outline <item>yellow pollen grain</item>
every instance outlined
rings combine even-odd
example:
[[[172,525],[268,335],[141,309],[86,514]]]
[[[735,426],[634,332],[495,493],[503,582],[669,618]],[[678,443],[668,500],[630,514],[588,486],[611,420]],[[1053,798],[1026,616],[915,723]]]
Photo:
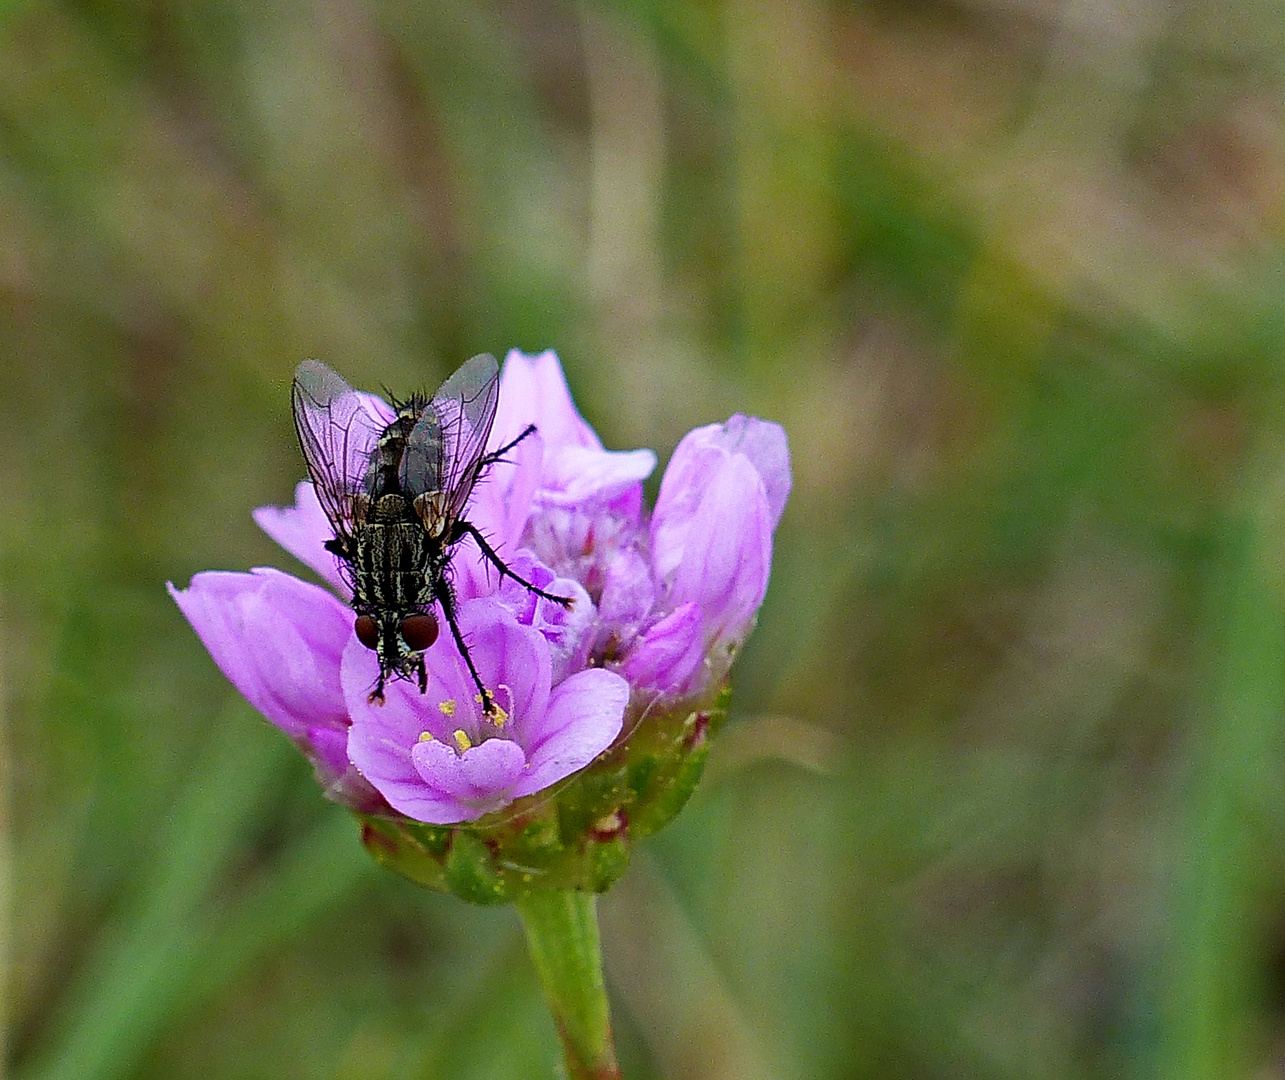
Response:
[[[434,737],[431,732],[426,730],[421,732],[418,738],[418,742],[429,742],[434,741]]]
[[[438,708],[443,715],[448,717],[453,716],[456,710],[456,703],[454,699],[447,699],[440,702]]]
[[[490,718],[497,729],[503,727],[509,718],[509,714],[501,707],[497,704],[493,704],[492,711]]]
[[[458,747],[461,752],[466,751],[471,748],[473,744],[466,733],[461,728],[454,731],[453,736]]]

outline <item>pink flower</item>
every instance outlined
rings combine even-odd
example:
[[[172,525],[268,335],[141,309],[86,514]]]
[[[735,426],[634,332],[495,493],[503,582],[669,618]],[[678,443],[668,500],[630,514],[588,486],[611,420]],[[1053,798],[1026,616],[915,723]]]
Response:
[[[223,672],[259,711],[297,743],[313,763],[328,796],[363,813],[397,814],[438,825],[471,820],[556,784],[589,764],[619,738],[626,713],[659,698],[700,698],[720,682],[751,627],[768,585],[772,540],[791,486],[787,438],[779,425],[741,416],[690,432],[672,455],[653,514],[643,506],[642,483],[657,463],[651,450],[608,451],[576,410],[554,353],[530,356],[514,351],[505,360],[490,451],[511,442],[529,423],[537,428],[476,484],[464,513],[512,569],[547,592],[575,598],[569,611],[498,575],[468,538],[455,548],[449,569],[458,597],[458,620],[481,677],[501,706],[498,723],[481,712],[474,684],[450,633],[442,633],[424,655],[429,687],[392,679],[382,706],[369,700],[379,663],[357,640],[340,563],[324,546],[334,535],[310,482],[298,484],[292,508],[261,507],[253,515],[264,530],[336,589],[339,596],[275,570],[202,573],[172,595]],[[364,460],[393,414],[379,398],[355,392],[338,404],[354,416],[353,437],[332,451]]]

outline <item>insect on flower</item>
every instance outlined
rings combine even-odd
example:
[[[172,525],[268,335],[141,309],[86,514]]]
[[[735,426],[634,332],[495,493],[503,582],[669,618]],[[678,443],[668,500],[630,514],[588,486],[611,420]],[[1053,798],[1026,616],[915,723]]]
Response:
[[[365,407],[361,396],[340,376],[317,360],[305,360],[296,370],[292,391],[293,413],[299,440],[318,499],[336,535],[324,546],[339,559],[352,593],[356,635],[361,644],[377,653],[380,674],[369,700],[382,703],[388,677],[416,678],[422,693],[428,688],[423,652],[435,642],[440,628],[432,607],[439,604],[488,714],[495,708],[493,697],[479,675],[457,623],[455,595],[450,576],[450,560],[454,547],[468,535],[498,572],[543,597],[569,606],[569,598],[548,594],[509,569],[479,530],[462,516],[474,487],[487,470],[536,429],[531,424],[512,441],[490,453],[484,451],[495,419],[499,390],[498,365],[493,356],[482,354],[469,359],[428,398],[417,394],[405,401],[392,401],[395,419],[386,424]]]

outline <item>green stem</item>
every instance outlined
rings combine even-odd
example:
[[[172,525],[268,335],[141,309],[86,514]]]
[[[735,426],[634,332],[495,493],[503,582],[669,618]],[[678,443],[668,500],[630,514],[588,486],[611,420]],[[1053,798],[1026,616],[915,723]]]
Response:
[[[529,950],[557,1027],[563,1051],[568,1080],[622,1080],[616,1061],[606,993],[603,979],[595,894],[571,890],[538,890],[515,901],[525,929]]]

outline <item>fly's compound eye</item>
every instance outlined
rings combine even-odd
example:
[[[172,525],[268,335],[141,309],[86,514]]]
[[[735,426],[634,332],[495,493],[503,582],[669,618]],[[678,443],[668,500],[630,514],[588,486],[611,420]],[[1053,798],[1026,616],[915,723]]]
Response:
[[[419,613],[410,615],[403,619],[400,627],[402,638],[411,651],[420,652],[429,648],[437,638],[439,629],[436,618],[430,614]]]
[[[374,650],[377,645],[379,635],[377,622],[371,615],[363,614],[355,619],[354,630],[359,642],[368,649]]]

